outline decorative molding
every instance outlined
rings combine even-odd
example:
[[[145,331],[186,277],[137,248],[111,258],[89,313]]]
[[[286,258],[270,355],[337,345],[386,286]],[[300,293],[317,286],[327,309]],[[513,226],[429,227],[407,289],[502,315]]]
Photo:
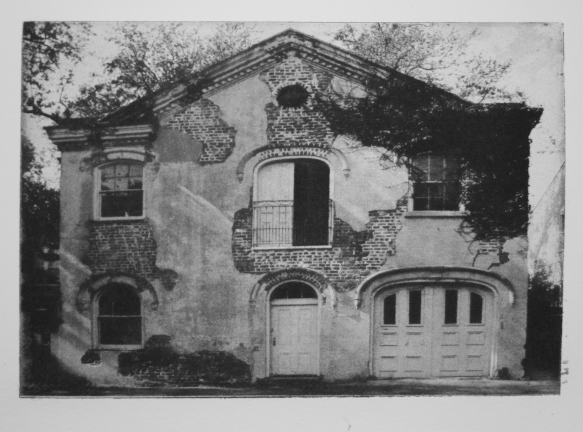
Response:
[[[321,295],[323,304],[326,304],[326,290],[333,290],[333,285],[328,281],[326,277],[312,270],[301,268],[290,268],[281,270],[264,275],[254,286],[250,294],[249,301],[253,306],[260,292],[267,292],[276,286],[288,281],[298,281],[307,283],[318,291]]]
[[[242,182],[244,178],[244,173],[246,165],[252,158],[257,156],[258,161],[262,161],[273,158],[296,156],[303,157],[309,156],[329,160],[329,154],[333,153],[341,160],[343,171],[346,178],[350,172],[346,159],[342,153],[334,149],[311,146],[293,147],[273,147],[273,145],[266,145],[251,151],[244,155],[238,164],[236,171],[238,181]]]
[[[159,303],[158,297],[155,289],[146,279],[138,276],[121,273],[111,273],[92,276],[91,278],[81,285],[77,293],[75,305],[78,312],[83,313],[89,311],[91,306],[91,302],[95,295],[100,289],[109,284],[116,283],[124,284],[130,286],[136,290],[142,297],[144,293],[149,293],[151,300],[151,309],[154,311],[158,309]]]
[[[103,150],[94,150],[91,155],[81,160],[79,167],[80,171],[87,171],[106,163],[121,160],[126,160],[135,161],[143,164],[149,162],[156,160],[157,154],[143,147],[117,147],[113,148],[107,148]]]
[[[403,285],[420,284],[450,283],[482,286],[492,291],[499,296],[507,296],[510,306],[515,304],[515,290],[513,286],[508,280],[497,274],[484,270],[468,267],[457,267],[441,266],[439,267],[414,267],[386,270],[378,272],[366,278],[360,283],[355,292],[355,307],[360,309],[363,299],[363,295],[365,291],[369,293],[366,297],[372,299],[375,293],[381,289]]]

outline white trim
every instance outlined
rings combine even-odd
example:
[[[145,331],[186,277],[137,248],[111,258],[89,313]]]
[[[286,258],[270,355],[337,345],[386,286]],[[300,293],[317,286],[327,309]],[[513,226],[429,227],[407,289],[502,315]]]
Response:
[[[324,162],[328,165],[329,171],[329,193],[328,200],[333,203],[331,207],[332,211],[328,214],[328,244],[324,245],[308,246],[295,246],[291,245],[277,246],[264,245],[254,246],[254,238],[253,231],[255,228],[255,213],[254,208],[252,214],[252,250],[301,249],[307,249],[330,248],[333,240],[334,230],[335,207],[334,202],[334,182],[335,176],[332,164],[327,158],[311,155],[296,155],[291,156],[279,156],[263,160],[256,164],[253,170],[253,185],[252,190],[253,194],[252,199],[253,204],[257,201],[258,185],[258,175],[259,171],[265,164],[276,163],[283,161],[292,161],[300,159],[312,159]]]
[[[145,167],[145,163],[143,160],[133,159],[113,159],[94,167],[93,172],[93,221],[131,221],[144,220],[146,215],[146,193],[144,177]],[[138,165],[142,167],[142,214],[139,216],[131,216],[125,217],[121,216],[109,217],[105,217],[101,216],[101,181],[102,169],[109,165],[124,163]]]
[[[286,161],[302,159],[313,159],[325,162],[329,167],[329,199],[333,201],[334,193],[334,172],[333,167],[331,163],[328,159],[322,157],[311,155],[300,155],[296,156],[279,156],[263,160],[257,163],[253,169],[253,201],[257,201],[257,196],[258,186],[257,182],[258,172],[260,168],[264,165],[280,161]]]
[[[266,312],[265,333],[266,352],[265,377],[273,376],[272,372],[271,345],[271,303],[270,298],[273,292],[282,285],[292,282],[298,282],[307,285],[317,293],[317,306],[318,310],[317,317],[317,347],[318,345],[316,362],[317,366],[317,375],[320,375],[321,371],[320,358],[321,360],[321,344],[322,296],[319,290],[310,283],[306,281],[292,278],[281,282],[273,286],[266,292],[265,303]],[[295,305],[290,304],[290,308]],[[309,301],[314,299],[305,299]]]
[[[98,289],[91,302],[91,343],[92,349],[107,351],[135,350],[140,349],[144,346],[145,332],[145,324],[143,303],[144,303],[141,293],[132,285],[125,283],[121,283],[129,288],[138,296],[140,303],[141,333],[141,344],[126,344],[122,345],[106,344],[100,344],[99,326],[98,322],[99,318],[99,300],[109,285],[119,283],[110,281]]]
[[[410,210],[404,214],[404,218],[459,218],[463,217],[467,215],[467,213],[463,211],[449,211],[427,210]],[[409,198],[411,204],[413,201],[413,197]]]
[[[328,245],[306,246],[271,246],[265,245],[267,246],[256,246],[252,247],[252,251],[257,251],[280,250],[288,250],[309,249],[332,249],[332,245]]]
[[[471,292],[473,291],[479,293],[486,291],[491,292],[493,298],[491,303],[494,310],[492,311],[491,316],[492,321],[489,327],[491,334],[491,338],[490,361],[488,373],[488,378],[493,378],[497,367],[498,353],[500,333],[500,326],[501,294],[493,287],[478,282],[474,282],[472,287],[472,282],[455,280],[451,281],[436,280],[432,282],[428,281],[413,281],[404,284],[399,282],[395,283],[390,283],[375,287],[371,290],[368,296],[370,302],[369,355],[369,374],[374,377],[375,346],[376,306],[377,300],[383,293],[390,292],[396,293],[403,289],[409,290],[413,287],[420,286],[425,293],[427,288],[432,289],[439,287],[445,288],[449,285],[454,285],[460,288],[464,288]],[[482,323],[472,325],[488,328],[487,324]],[[424,325],[406,325],[406,327],[419,327]],[[461,307],[458,302],[458,308]],[[408,309],[408,303],[405,308]]]

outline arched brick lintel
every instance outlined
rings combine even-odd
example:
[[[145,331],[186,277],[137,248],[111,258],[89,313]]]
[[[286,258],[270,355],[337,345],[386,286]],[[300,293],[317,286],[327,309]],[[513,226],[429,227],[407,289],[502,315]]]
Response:
[[[359,308],[366,292],[368,298],[372,298],[377,290],[387,287],[418,283],[457,283],[473,285],[479,285],[489,289],[499,296],[506,296],[510,305],[514,305],[515,301],[515,290],[512,284],[508,280],[501,276],[488,271],[469,267],[453,267],[443,266],[441,267],[416,267],[386,270],[374,274],[368,277],[360,283],[356,290],[355,305]]]
[[[320,292],[320,294],[324,295],[326,289],[331,286],[330,282],[322,275],[312,270],[301,268],[289,268],[266,274],[256,283],[251,292],[249,301],[254,304],[260,292],[267,292],[277,285],[287,281],[298,281],[305,282],[312,286]]]
[[[261,161],[271,157],[292,156],[308,156],[321,158],[329,160],[330,154],[332,154],[338,159],[341,164],[343,172],[345,177],[348,178],[350,174],[350,169],[345,155],[338,149],[314,147],[303,147],[275,148],[271,145],[266,145],[251,151],[244,155],[239,162],[236,172],[239,183],[243,181],[245,168],[249,161],[257,155]]]
[[[79,312],[82,313],[90,310],[91,302],[95,295],[100,289],[109,284],[116,283],[124,284],[132,287],[143,297],[148,294],[150,298],[150,305],[152,310],[157,310],[159,303],[158,297],[155,289],[152,284],[142,277],[123,273],[112,273],[93,276],[79,287],[76,298],[76,307]]]

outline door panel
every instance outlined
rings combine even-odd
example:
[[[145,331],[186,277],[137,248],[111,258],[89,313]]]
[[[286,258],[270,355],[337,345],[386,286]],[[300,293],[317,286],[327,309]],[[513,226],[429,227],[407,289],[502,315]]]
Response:
[[[434,286],[421,288],[403,288],[396,290],[390,290],[377,296],[375,300],[375,327],[373,355],[373,371],[376,377],[437,377],[460,376],[487,376],[489,373],[493,334],[494,298],[490,292],[471,288]],[[413,295],[412,291],[421,291],[421,308],[418,304],[419,294]]]
[[[272,375],[318,375],[318,352],[319,348],[318,333],[318,309],[317,300],[278,300],[271,308],[271,320],[272,324],[271,339],[271,355]]]

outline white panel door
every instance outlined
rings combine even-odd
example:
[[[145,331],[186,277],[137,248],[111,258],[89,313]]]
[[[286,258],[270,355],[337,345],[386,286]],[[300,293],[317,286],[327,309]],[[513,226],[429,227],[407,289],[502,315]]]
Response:
[[[416,289],[400,289],[381,296],[377,298],[375,318],[377,323],[374,366],[376,376],[381,378],[402,377],[424,377],[429,376],[431,357],[432,317],[432,290]],[[393,306],[384,304],[391,301]]]
[[[441,377],[452,376],[485,376],[489,374],[489,370],[493,335],[493,296],[489,291],[463,288],[456,289],[436,288],[434,297],[435,301],[434,314],[433,375]]]
[[[271,374],[276,375],[315,375],[319,374],[318,365],[319,342],[318,337],[318,306],[317,299],[295,299],[293,300],[277,300],[271,302],[271,334],[270,341],[271,363]]]
[[[489,291],[467,288],[451,288],[437,286],[418,288],[404,288],[383,292],[375,298],[375,325],[373,355],[373,374],[381,378],[472,376],[487,376],[489,373],[494,324],[494,297]]]

